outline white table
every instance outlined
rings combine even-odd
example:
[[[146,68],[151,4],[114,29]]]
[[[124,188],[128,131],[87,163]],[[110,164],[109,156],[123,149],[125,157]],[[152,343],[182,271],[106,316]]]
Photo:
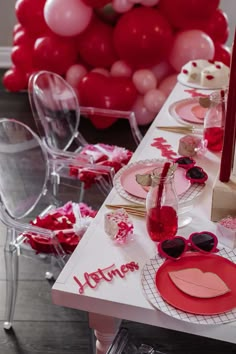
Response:
[[[236,331],[234,323],[219,325],[202,325],[189,323],[175,319],[157,310],[149,303],[144,294],[141,286],[140,277],[141,270],[146,261],[156,253],[154,243],[150,240],[145,227],[145,221],[140,218],[132,217],[135,230],[135,240],[124,246],[117,246],[109,238],[104,231],[104,214],[109,210],[103,205],[102,207],[55,283],[52,290],[52,297],[55,304],[82,310],[89,312],[90,326],[94,329],[97,340],[97,354],[105,353],[113,339],[120,323],[120,319],[125,319],[157,326],[225,341],[236,343]],[[179,124],[168,114],[168,108],[171,103],[186,97],[190,97],[189,93],[185,92],[186,88],[178,83],[137,149],[132,159],[134,161],[161,157],[161,152],[156,148],[150,146],[154,139],[162,135],[172,146],[175,152],[178,148],[178,142],[181,135],[175,133],[161,132],[156,129],[156,125],[175,125]],[[187,236],[194,230],[199,231],[204,230],[215,231],[215,224],[210,221],[211,200],[213,183],[219,169],[220,156],[207,151],[205,156],[196,158],[198,164],[206,170],[209,176],[206,187],[194,209],[192,224],[178,231],[179,235]],[[100,268],[105,268],[113,264],[118,267],[131,261],[139,262],[140,270],[127,273],[124,279],[117,277],[110,282],[102,281],[94,290],[87,286],[83,294],[79,294],[79,287],[73,278],[74,274],[81,282],[85,272],[91,273]],[[104,203],[109,204],[118,204],[127,202],[118,195],[114,188]]]

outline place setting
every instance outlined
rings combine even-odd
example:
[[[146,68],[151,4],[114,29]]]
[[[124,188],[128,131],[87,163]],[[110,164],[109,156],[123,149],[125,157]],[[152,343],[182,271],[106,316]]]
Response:
[[[122,207],[128,210],[128,212],[134,215],[144,217],[146,214],[146,198],[150,189],[150,185],[146,186],[139,183],[136,176],[141,176],[147,174],[151,175],[152,171],[163,166],[166,161],[165,159],[152,159],[148,160],[141,160],[125,166],[114,176],[114,186],[119,195],[123,197],[127,201],[134,203],[135,204],[108,205],[108,207],[113,209]],[[180,218],[179,223],[179,227],[182,227],[186,225],[191,221],[190,217],[186,215],[192,208],[197,199],[203,191],[205,187],[206,176],[204,171],[200,167],[195,165],[195,161],[191,158],[184,157],[186,158],[176,158],[176,168],[173,179],[174,187],[177,195],[179,206],[179,214]]]
[[[174,318],[192,323],[205,324],[220,324],[230,322],[236,320],[236,288],[234,278],[234,273],[236,276],[236,255],[235,251],[222,248],[219,250],[217,247],[218,242],[217,237],[213,233],[206,231],[192,233],[187,240],[180,236],[176,236],[171,239],[161,241],[157,245],[157,254],[146,262],[141,272],[141,282],[142,288],[147,299],[155,308]]]

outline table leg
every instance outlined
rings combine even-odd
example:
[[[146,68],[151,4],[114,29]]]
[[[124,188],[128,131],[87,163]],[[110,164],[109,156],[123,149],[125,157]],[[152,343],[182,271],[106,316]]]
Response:
[[[102,315],[93,313],[89,313],[89,324],[90,328],[94,330],[94,332],[96,339],[96,354],[106,354],[107,351],[109,347],[112,343],[119,328],[121,321],[121,320],[116,318]]]

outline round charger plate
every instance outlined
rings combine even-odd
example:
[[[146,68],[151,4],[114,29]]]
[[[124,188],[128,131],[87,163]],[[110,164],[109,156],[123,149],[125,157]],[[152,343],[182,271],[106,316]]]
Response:
[[[141,160],[127,165],[120,169],[116,174],[113,182],[115,188],[119,195],[128,200],[132,202],[140,204],[145,205],[145,203],[147,192],[145,189],[136,182],[135,175],[139,173],[141,174],[147,172],[148,172],[154,168],[159,166],[167,160],[161,159],[151,159],[149,160]],[[201,194],[205,186],[204,184],[191,184],[188,180],[184,178],[185,169],[179,168],[179,172],[177,174],[176,181],[180,182],[178,186],[176,185],[177,192],[180,206],[190,202]]]
[[[180,73],[177,77],[178,82],[183,85],[188,87],[197,89],[206,90],[218,90],[223,88],[227,86],[228,86],[228,82],[226,80],[225,84],[220,87],[219,86],[211,87],[211,88],[196,84],[196,83],[187,82],[186,79],[186,75],[184,75]]]
[[[210,261],[202,262],[197,262],[204,257],[200,253],[190,256],[183,257],[182,263],[178,261],[167,262],[162,258],[158,254],[147,262],[144,266],[141,273],[141,282],[144,293],[148,301],[157,309],[168,315],[177,319],[192,323],[213,325],[236,321],[236,288],[234,272],[236,273],[236,259],[236,255],[235,251],[231,250],[222,249],[217,255],[213,254],[209,256]],[[193,298],[189,300],[191,297],[181,292],[174,284],[170,284],[168,273],[169,262],[173,270],[178,270],[182,267],[192,267],[193,261],[193,257],[196,259],[197,267],[206,271],[211,271],[217,273],[223,280],[225,279],[232,292],[212,299],[207,299]],[[162,271],[162,280],[158,279]],[[230,268],[230,275],[226,274]],[[188,263],[187,258],[190,257]],[[171,285],[171,289],[167,288]],[[188,297],[188,302],[185,301]],[[199,315],[199,312],[204,313]]]
[[[198,103],[198,98],[187,98],[189,99],[184,99],[173,103],[169,108],[169,114],[175,119],[183,124],[190,124],[203,125],[204,121],[204,113],[205,113],[207,109],[200,106],[199,101]]]

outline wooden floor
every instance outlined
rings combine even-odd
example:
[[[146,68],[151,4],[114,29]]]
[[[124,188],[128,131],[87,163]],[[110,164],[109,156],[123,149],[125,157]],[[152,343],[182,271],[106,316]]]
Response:
[[[14,325],[14,330],[7,332],[0,328],[0,354],[91,354],[90,337],[86,314],[82,312],[55,306],[51,301],[50,289],[52,285],[43,278],[47,267],[37,261],[20,257],[20,278]],[[124,322],[123,325],[129,329],[136,343],[150,343],[164,353],[173,354],[230,354],[236,353],[236,345],[202,338],[177,332],[162,329],[131,322]],[[14,118],[24,122],[35,129],[26,93],[8,93],[0,86],[0,117]],[[107,131],[96,131],[87,120],[81,120],[81,130],[85,137],[92,143],[103,141],[134,148],[133,142],[128,128],[123,121],[118,123]],[[3,254],[4,234],[4,227],[0,225],[1,236],[0,241],[0,319],[3,323],[4,317],[5,295],[5,270]],[[93,191],[86,202],[93,201],[96,196]]]

